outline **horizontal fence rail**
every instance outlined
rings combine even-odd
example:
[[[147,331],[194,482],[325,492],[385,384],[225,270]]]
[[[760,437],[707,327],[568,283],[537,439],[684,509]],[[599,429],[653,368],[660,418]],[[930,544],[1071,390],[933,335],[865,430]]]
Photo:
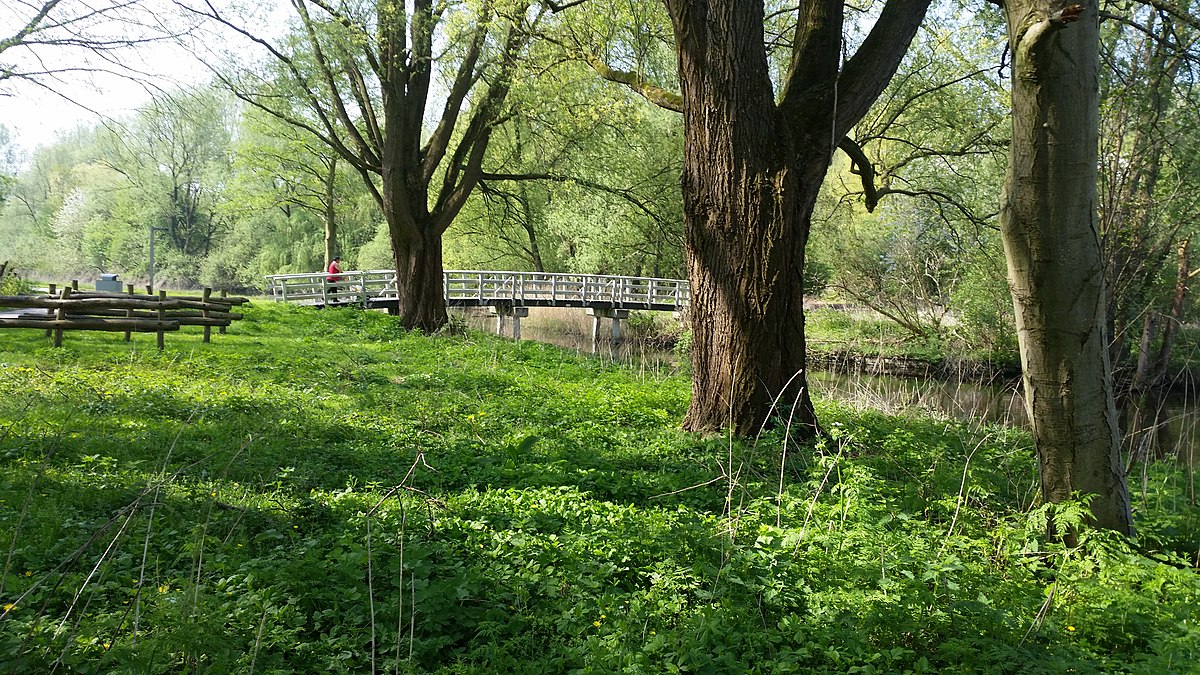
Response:
[[[561,307],[593,307],[666,310],[685,310],[690,302],[690,289],[686,280],[654,278],[556,273],[485,271],[448,271],[443,272],[443,288],[447,304],[455,306],[483,306],[494,305]],[[266,276],[268,291],[275,301],[313,305],[350,304],[379,307],[398,301],[395,270],[342,271],[333,282],[326,272]]]
[[[64,331],[78,330],[124,332],[126,341],[130,341],[132,332],[157,332],[158,349],[164,349],[164,332],[179,330],[181,326],[202,326],[204,330],[203,342],[210,342],[211,327],[217,327],[222,334],[232,321],[243,319],[243,314],[233,311],[233,307],[247,303],[249,299],[241,297],[213,296],[211,288],[205,288],[202,296],[168,296],[166,291],[144,295],[134,294],[132,285],[127,285],[127,292],[78,291],[76,281],[56,295],[54,284],[48,293],[35,295],[0,296],[0,308],[5,310],[0,316],[0,328],[32,328],[45,329],[48,337],[53,337],[55,347],[62,347]]]

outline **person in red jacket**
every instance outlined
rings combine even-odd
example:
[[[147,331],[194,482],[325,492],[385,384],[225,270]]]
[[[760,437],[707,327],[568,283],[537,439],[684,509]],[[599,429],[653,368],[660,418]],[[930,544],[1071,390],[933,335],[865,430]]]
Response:
[[[327,269],[327,280],[330,284],[341,282],[343,277],[339,275],[342,271],[340,265],[340,256],[334,256],[331,261]],[[328,293],[336,299],[336,294],[340,291],[340,287],[336,286],[329,286]]]

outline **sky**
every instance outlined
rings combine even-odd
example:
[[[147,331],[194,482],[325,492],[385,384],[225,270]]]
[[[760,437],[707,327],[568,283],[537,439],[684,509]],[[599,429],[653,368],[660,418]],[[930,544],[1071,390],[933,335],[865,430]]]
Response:
[[[40,145],[50,145],[59,134],[70,131],[81,125],[94,126],[106,119],[126,117],[151,100],[152,92],[137,82],[113,76],[101,78],[89,78],[91,82],[71,80],[47,84],[59,93],[53,92],[44,87],[22,83],[10,89],[7,96],[0,96],[0,123],[9,128],[11,140],[27,153]],[[165,84],[170,81],[165,78],[161,82]]]
[[[206,67],[177,45],[162,45],[143,49],[138,55],[127,55],[124,59],[141,73],[135,77],[122,76],[109,72],[70,74],[54,77],[42,77],[35,81],[9,80],[0,87],[0,123],[9,129],[11,140],[27,153],[38,146],[51,144],[58,135],[72,130],[81,125],[94,126],[104,121],[127,117],[153,98],[157,90],[169,90],[206,81],[211,77]]]
[[[0,54],[0,65],[14,64],[20,69],[59,72],[29,80],[14,78],[0,81],[0,121],[9,131],[11,141],[27,154],[38,146],[52,144],[57,137],[82,125],[91,126],[129,116],[152,99],[156,93],[199,84],[212,78],[209,69],[186,48],[171,42],[158,42],[119,52],[117,66],[97,60],[86,51],[47,47],[37,52],[16,47]],[[31,9],[41,4],[38,0],[0,0],[0,40],[17,33],[29,18]],[[141,0],[127,5],[143,12],[136,20],[141,22],[146,15],[161,24],[163,15],[155,13],[155,4],[164,0]],[[93,32],[110,35],[125,30],[132,23],[127,15],[123,21],[92,25]],[[78,0],[66,0],[58,6],[68,12],[98,3],[83,4]],[[278,25],[279,15],[273,14],[265,25]],[[206,44],[210,56],[221,48]],[[115,3],[119,0],[97,0],[100,5]],[[259,4],[267,8],[274,3],[265,0]],[[66,69],[83,69],[83,72],[60,72]],[[115,74],[115,70],[125,70],[125,75]]]

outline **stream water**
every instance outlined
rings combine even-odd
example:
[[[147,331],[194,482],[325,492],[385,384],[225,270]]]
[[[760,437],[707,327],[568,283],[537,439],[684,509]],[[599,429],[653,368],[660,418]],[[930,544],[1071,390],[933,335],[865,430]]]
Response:
[[[984,382],[964,378],[898,377],[859,370],[814,370],[807,379],[815,396],[853,403],[890,413],[921,411],[958,420],[1024,426],[1027,422],[1019,380]],[[1163,458],[1174,456],[1193,465],[1200,456],[1200,390],[1176,391],[1145,402],[1140,409],[1131,403],[1122,404],[1121,425],[1126,431],[1127,450],[1143,457]],[[672,353],[630,340],[616,346],[605,340],[595,343],[581,331],[533,325],[522,325],[522,338],[548,343],[648,371],[675,370],[679,361]],[[496,319],[474,315],[467,320],[473,328],[493,331]]]
[[[890,413],[922,411],[960,420],[1023,426],[1028,423],[1023,395],[1019,381],[988,383],[951,378],[905,378],[862,372],[849,373],[843,372],[813,371],[808,382],[817,396],[852,402]],[[1193,465],[1200,454],[1200,391],[1177,390],[1151,397],[1139,404],[1129,400],[1120,405],[1121,426],[1126,436],[1126,449],[1140,457],[1165,458],[1174,456]]]

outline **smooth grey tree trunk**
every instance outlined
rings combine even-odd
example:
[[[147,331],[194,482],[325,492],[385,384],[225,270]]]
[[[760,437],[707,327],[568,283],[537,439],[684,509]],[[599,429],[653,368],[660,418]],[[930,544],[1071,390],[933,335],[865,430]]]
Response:
[[[1038,453],[1043,499],[1054,504],[1071,498],[1073,492],[1097,494],[1091,505],[1096,525],[1126,533],[1132,532],[1130,502],[1122,465],[1105,325],[1104,274],[1097,223],[1097,193],[1099,29],[1096,3],[1064,5],[1043,0],[1008,0],[1005,4],[1013,63],[1013,137],[1000,220],[1016,316],[1027,408]]]

